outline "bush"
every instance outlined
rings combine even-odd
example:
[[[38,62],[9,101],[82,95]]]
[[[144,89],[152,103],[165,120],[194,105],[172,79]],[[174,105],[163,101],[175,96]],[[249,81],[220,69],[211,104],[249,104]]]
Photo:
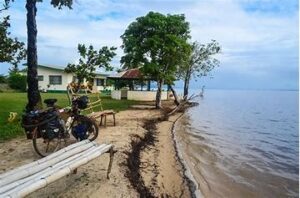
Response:
[[[27,83],[26,82],[27,80],[26,76],[22,75],[18,73],[10,73],[8,80],[8,85],[9,83],[10,88],[18,90],[25,92],[26,91],[26,87]]]
[[[6,76],[2,75],[0,75],[0,83],[6,83],[7,81]]]

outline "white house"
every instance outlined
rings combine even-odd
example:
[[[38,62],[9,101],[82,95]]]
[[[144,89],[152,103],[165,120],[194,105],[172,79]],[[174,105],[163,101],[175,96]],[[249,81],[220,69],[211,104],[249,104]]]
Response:
[[[38,71],[39,89],[43,91],[52,92],[65,92],[68,84],[76,79],[76,76],[73,74],[64,72],[64,68],[63,67],[44,65],[38,65]],[[96,75],[93,81],[93,90],[97,90],[100,91],[105,89],[111,89],[111,87],[106,87],[106,79],[108,75],[109,74],[105,74],[97,72],[96,71]]]

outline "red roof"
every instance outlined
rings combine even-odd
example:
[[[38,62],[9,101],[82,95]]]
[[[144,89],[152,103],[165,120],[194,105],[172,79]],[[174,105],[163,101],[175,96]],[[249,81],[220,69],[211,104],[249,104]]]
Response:
[[[138,79],[142,78],[142,74],[138,68],[134,69],[130,69],[123,72],[122,72],[123,74],[119,77],[123,78],[130,79]]]
[[[118,79],[141,79],[143,76],[141,72],[138,68],[134,68],[136,69],[131,69],[121,72],[118,73],[107,78]]]

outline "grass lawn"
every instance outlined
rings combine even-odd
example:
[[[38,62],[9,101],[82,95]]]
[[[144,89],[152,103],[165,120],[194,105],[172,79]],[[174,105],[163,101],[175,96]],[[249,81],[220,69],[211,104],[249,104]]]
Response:
[[[20,119],[24,109],[27,102],[27,93],[0,93],[0,141],[10,139],[24,134],[22,127],[20,125],[20,121],[17,121],[13,123],[8,123],[7,120],[10,112],[18,112],[18,119]],[[134,101],[122,100],[114,100],[109,97],[111,96],[101,96],[103,108],[106,109],[113,109],[116,111],[126,110],[129,106],[138,103]],[[47,98],[54,98],[58,99],[57,105],[61,107],[65,107],[69,105],[69,102],[66,93],[42,93],[41,95],[43,100]],[[89,97],[91,101],[96,101],[96,94]],[[100,110],[99,106],[95,111]]]

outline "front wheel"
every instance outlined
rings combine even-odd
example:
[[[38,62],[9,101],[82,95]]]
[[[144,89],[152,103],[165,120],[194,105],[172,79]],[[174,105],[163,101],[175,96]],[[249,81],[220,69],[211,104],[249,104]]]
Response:
[[[99,129],[97,123],[96,125],[96,121],[88,117],[81,115],[74,117],[74,119],[71,127],[72,131],[72,135],[78,140],[81,141],[87,139],[91,140],[89,141],[94,141],[98,136]]]
[[[45,139],[41,137],[38,137],[39,129],[37,128],[35,128],[33,132],[33,147],[37,154],[41,156],[42,157],[48,156],[50,154],[55,152],[61,148],[63,143],[64,143],[61,138],[56,137],[51,139]]]

